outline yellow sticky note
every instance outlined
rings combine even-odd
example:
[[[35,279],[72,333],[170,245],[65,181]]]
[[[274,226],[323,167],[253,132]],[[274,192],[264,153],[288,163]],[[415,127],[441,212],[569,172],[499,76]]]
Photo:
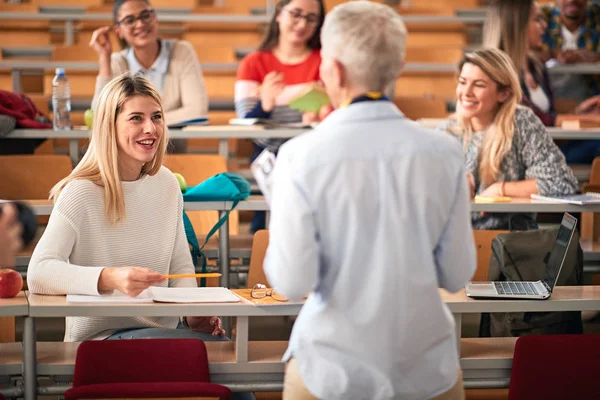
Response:
[[[503,196],[490,197],[484,196],[475,196],[475,203],[493,203],[510,202],[512,201],[511,197]]]

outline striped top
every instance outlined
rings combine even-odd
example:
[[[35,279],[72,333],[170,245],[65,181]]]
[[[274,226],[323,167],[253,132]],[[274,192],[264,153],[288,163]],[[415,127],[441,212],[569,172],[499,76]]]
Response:
[[[103,268],[126,266],[146,267],[162,274],[194,273],[194,269],[187,243],[182,220],[183,201],[177,180],[164,166],[156,175],[143,177],[134,182],[122,182],[126,208],[126,219],[114,225],[110,224],[105,213],[103,188],[87,180],[74,180],[66,186],[57,200],[46,229],[34,251],[28,269],[28,285],[31,293],[49,295],[83,294],[88,295],[98,295],[98,279]],[[94,339],[105,339],[118,329],[149,327],[176,328],[179,317],[71,317],[66,319],[65,341],[80,341]],[[195,287],[196,283],[194,278],[169,280],[168,286]]]
[[[238,69],[235,87],[235,103],[237,118],[254,118],[269,119],[279,123],[297,123],[302,121],[302,114],[288,107],[289,102],[300,94],[310,86],[320,81],[319,70],[321,59],[319,50],[314,50],[303,62],[296,64],[284,64],[270,51],[259,51],[251,53],[242,60]],[[266,112],[262,109],[258,93],[261,85],[266,75],[274,70],[283,74],[285,87],[281,94],[275,99],[275,106],[271,112]],[[267,139],[257,139],[256,143],[272,151],[276,152],[285,139],[271,138]]]

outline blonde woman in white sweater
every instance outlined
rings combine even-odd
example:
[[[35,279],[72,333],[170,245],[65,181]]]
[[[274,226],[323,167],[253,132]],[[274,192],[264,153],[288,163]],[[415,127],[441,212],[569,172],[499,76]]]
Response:
[[[95,295],[116,290],[133,297],[150,286],[195,287],[197,282],[192,278],[165,281],[163,274],[193,273],[194,269],[185,235],[182,219],[183,199],[176,179],[162,164],[168,138],[159,95],[149,81],[142,77],[126,74],[114,79],[106,85],[99,97],[99,105],[95,114],[90,146],[84,157],[71,174],[56,185],[51,192],[55,205],[47,227],[31,258],[28,270],[28,284],[32,293],[48,295],[86,294]],[[192,329],[174,329],[179,326],[179,317],[125,317],[113,318],[77,317],[67,319],[65,341],[80,341],[94,339],[107,339],[161,337],[194,337],[206,340],[226,340],[218,317],[188,317],[187,322]]]

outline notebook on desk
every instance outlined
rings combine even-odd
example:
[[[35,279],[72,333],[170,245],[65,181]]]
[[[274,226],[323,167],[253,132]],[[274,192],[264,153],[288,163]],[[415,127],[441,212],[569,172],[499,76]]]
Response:
[[[234,294],[229,289],[220,287],[182,288],[153,286],[145,290],[139,295],[135,297],[130,297],[117,291],[109,295],[92,296],[88,295],[67,295],[67,303],[101,303],[105,304],[118,303],[151,303],[155,302],[176,303],[219,303],[240,302],[239,297]]]
[[[544,196],[536,194],[532,194],[531,198],[535,200],[540,200],[552,202],[566,203],[570,204],[581,205],[596,204],[600,204],[600,193],[587,192],[589,193],[575,195],[563,196]]]
[[[307,125],[300,122],[298,123],[279,123],[272,120],[267,119],[255,118],[234,118],[229,120],[229,125],[238,126],[257,126],[262,127],[266,129],[278,129],[276,128],[284,129],[308,129],[312,128],[312,125]]]
[[[558,279],[567,254],[568,249],[574,233],[577,221],[574,217],[567,213],[565,213],[562,220],[556,240],[547,263],[545,273],[542,280],[533,282],[527,281],[517,281],[513,282],[503,281],[481,282],[469,282],[466,287],[466,295],[470,297],[521,299],[545,299],[549,298]]]
[[[168,128],[181,128],[189,126],[205,126],[209,124],[209,119],[204,117],[199,117],[201,118],[197,118],[186,120],[181,121],[168,125]]]

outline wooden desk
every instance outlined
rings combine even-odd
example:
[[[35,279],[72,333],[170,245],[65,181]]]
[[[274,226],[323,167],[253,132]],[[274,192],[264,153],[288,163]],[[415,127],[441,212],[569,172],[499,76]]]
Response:
[[[28,316],[28,304],[27,299],[24,292],[20,292],[16,297],[12,298],[4,299],[0,298],[0,317],[5,316]]]
[[[13,376],[20,375],[22,371],[22,365],[23,349],[21,343],[0,343],[0,375],[5,376]],[[6,323],[13,330],[14,326],[12,319],[10,324],[7,323],[9,321],[2,321],[3,319],[7,320],[9,317],[24,316],[28,315],[28,303],[24,292],[20,292],[16,297],[7,299],[0,299],[0,324]],[[6,394],[12,397],[18,397],[22,395],[22,389],[17,387],[12,387],[5,390]]]
[[[226,383],[237,390],[261,389],[270,390],[280,388],[283,377],[283,363],[279,360],[288,342],[257,342],[248,342],[248,316],[298,315],[303,303],[293,302],[279,302],[272,299],[253,300],[249,296],[249,289],[234,291],[244,299],[238,304],[109,304],[100,307],[96,304],[67,304],[65,296],[49,296],[29,295],[29,315],[26,319],[23,343],[26,399],[34,399],[38,374],[72,374],[76,344],[62,344],[58,356],[51,345],[42,343],[36,344],[34,319],[46,317],[85,316],[153,316],[210,315],[237,316],[238,335],[235,342],[219,343],[207,343],[211,365],[211,376],[215,382]],[[600,310],[600,287],[585,286],[581,287],[555,287],[552,297],[547,300],[495,300],[485,299],[477,300],[466,297],[464,289],[452,295],[442,290],[441,296],[456,320],[456,332],[459,336],[462,314],[488,312],[563,311]],[[479,339],[457,340],[466,387],[507,387],[510,374],[515,338]]]
[[[29,314],[25,319],[23,339],[23,360],[25,376],[25,399],[34,399],[37,392],[38,363],[44,363],[37,356],[37,349],[35,325],[35,318],[86,316],[102,317],[179,316],[211,316],[215,315],[236,317],[235,361],[231,362],[223,362],[220,366],[211,367],[211,374],[214,374],[214,382],[226,382],[234,376],[239,390],[248,390],[251,386],[264,384],[267,388],[283,380],[283,365],[281,361],[273,362],[270,357],[266,357],[266,361],[257,360],[256,351],[249,349],[248,334],[248,317],[253,316],[267,316],[298,315],[303,303],[293,302],[281,302],[277,304],[265,306],[246,300],[242,290],[239,303],[206,303],[202,304],[136,303],[107,304],[91,303],[67,303],[66,296],[44,296],[27,293],[29,304]]]

